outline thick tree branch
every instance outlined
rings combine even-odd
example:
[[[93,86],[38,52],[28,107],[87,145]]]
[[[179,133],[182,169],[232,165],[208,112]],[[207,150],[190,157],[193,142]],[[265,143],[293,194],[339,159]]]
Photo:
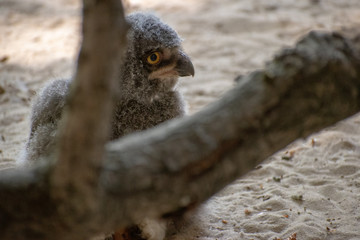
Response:
[[[177,120],[163,125],[146,133],[140,133],[109,144],[107,148],[107,159],[102,177],[102,187],[107,190],[105,197],[108,210],[106,217],[121,222],[128,218],[135,219],[144,216],[158,216],[165,215],[194,203],[202,202],[224,186],[252,169],[257,164],[295,139],[306,136],[353,114],[359,110],[360,84],[359,68],[360,64],[358,53],[342,35],[313,32],[300,41],[295,48],[284,50],[269,63],[264,70],[255,72],[243,78],[238,86],[227,94],[224,98],[197,114],[184,120]],[[119,209],[119,214],[114,213],[114,209]]]
[[[112,104],[117,86],[117,70],[121,62],[120,56],[125,48],[126,43],[127,25],[125,21],[121,0],[108,0],[102,1],[84,0],[83,9],[83,41],[78,60],[78,67],[68,100],[69,104],[64,116],[60,133],[58,153],[58,159],[51,178],[52,195],[64,203],[59,210],[74,224],[79,222],[79,220],[88,216],[97,209],[98,199],[98,189],[99,167],[103,159],[104,145],[109,138],[110,122],[112,115],[111,111],[113,108]],[[74,212],[76,217],[72,220],[69,214]]]

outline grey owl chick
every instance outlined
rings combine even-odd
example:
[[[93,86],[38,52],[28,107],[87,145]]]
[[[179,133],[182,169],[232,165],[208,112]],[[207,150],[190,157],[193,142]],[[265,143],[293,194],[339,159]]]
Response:
[[[127,36],[128,43],[123,64],[119,66],[118,86],[119,86],[117,97],[113,111],[112,131],[109,140],[115,139],[130,133],[147,129],[165,121],[185,114],[186,108],[182,95],[175,89],[179,77],[194,75],[194,68],[190,59],[181,48],[181,39],[173,29],[153,15],[145,13],[135,13],[127,16],[126,21],[131,25]],[[68,92],[71,80],[54,80],[44,88],[34,103],[31,116],[31,124],[30,135],[25,150],[21,159],[29,163],[43,159],[53,152],[59,122]]]

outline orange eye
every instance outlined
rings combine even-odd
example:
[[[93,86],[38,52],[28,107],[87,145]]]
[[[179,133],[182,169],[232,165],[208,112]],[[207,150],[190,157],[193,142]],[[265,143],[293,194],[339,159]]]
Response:
[[[147,62],[152,65],[158,64],[161,60],[161,54],[158,52],[154,52],[150,54],[147,58]]]

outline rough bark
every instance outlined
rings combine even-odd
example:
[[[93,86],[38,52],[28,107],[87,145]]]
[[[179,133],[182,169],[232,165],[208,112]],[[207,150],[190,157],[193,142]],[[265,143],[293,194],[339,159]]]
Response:
[[[124,226],[139,218],[167,216],[190,205],[202,202],[227,184],[246,173],[263,160],[292,141],[328,126],[359,111],[360,83],[360,58],[350,42],[338,34],[310,33],[293,48],[284,50],[266,65],[265,69],[243,77],[238,85],[220,100],[197,114],[185,119],[171,121],[145,132],[132,135],[108,144],[105,149],[105,162],[101,163],[105,134],[99,130],[107,129],[106,122],[108,118],[97,114],[106,114],[95,104],[86,102],[94,100],[94,96],[86,94],[78,100],[72,98],[64,130],[58,160],[54,165],[37,166],[32,169],[3,170],[0,175],[0,239],[85,239],[93,234]],[[107,104],[109,100],[105,93],[111,84],[85,84],[79,79],[83,70],[87,79],[93,77],[86,72],[94,70],[96,61],[87,60],[91,55],[82,57],[80,53],[76,83],[85,88],[75,86],[75,95],[102,89],[96,100]],[[90,6],[118,4],[115,0],[89,2]],[[117,19],[104,17],[108,20],[90,23],[101,28],[109,21]],[[75,137],[79,141],[76,146],[68,146],[66,140]],[[82,111],[76,107],[95,108],[94,115]],[[108,9],[109,15],[117,7],[96,8],[96,13]],[[93,76],[102,73],[111,78],[111,67],[100,65],[109,71],[108,75],[103,72],[96,72]],[[77,129],[85,129],[87,135],[77,138]],[[85,44],[86,34],[84,30],[84,45],[82,49],[94,50]],[[83,125],[83,117],[89,117],[88,123]],[[74,123],[69,123],[73,115],[80,117],[73,119]],[[100,137],[89,142],[88,137]],[[106,51],[101,60],[106,59],[105,54],[114,54]],[[95,38],[105,35],[97,34]]]

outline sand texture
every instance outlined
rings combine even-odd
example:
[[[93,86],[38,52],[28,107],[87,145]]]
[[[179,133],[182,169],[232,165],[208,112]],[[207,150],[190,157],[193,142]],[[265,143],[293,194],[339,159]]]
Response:
[[[261,240],[286,239],[292,236],[299,240],[351,240],[360,239],[360,114],[310,137],[293,143],[270,158],[255,170],[232,184],[193,212],[188,214],[178,230],[170,239],[257,239]],[[184,39],[184,49],[192,58],[196,71],[195,78],[183,78],[179,87],[189,104],[190,114],[195,113],[206,105],[220,98],[223,93],[234,85],[235,77],[259,68],[283,47],[294,45],[299,38],[311,30],[333,30],[360,33],[360,0],[211,0],[142,0],[130,0],[129,11],[150,10],[174,27]],[[13,167],[29,132],[29,116],[32,99],[48,79],[70,77],[74,71],[80,38],[81,7],[79,0],[0,0],[0,169]]]

